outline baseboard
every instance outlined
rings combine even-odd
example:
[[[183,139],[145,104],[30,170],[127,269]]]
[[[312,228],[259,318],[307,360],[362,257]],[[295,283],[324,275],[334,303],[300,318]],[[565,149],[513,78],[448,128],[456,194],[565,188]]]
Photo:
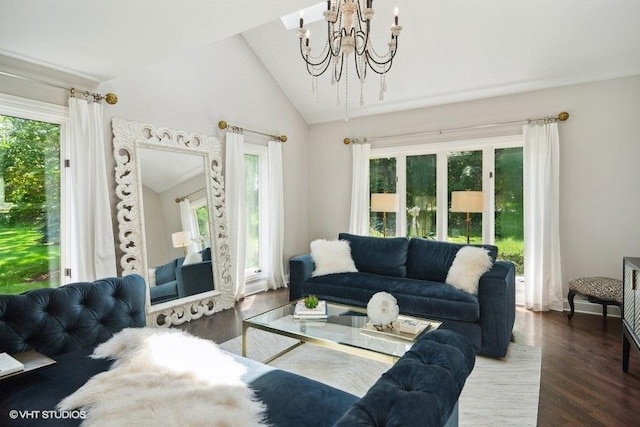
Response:
[[[602,305],[595,303],[591,303],[585,300],[579,300],[577,296],[574,300],[575,312],[578,313],[592,314],[602,316]],[[607,317],[621,317],[620,308],[614,305],[608,305],[607,310]],[[563,308],[565,312],[570,312],[570,307],[567,299],[563,300]]]

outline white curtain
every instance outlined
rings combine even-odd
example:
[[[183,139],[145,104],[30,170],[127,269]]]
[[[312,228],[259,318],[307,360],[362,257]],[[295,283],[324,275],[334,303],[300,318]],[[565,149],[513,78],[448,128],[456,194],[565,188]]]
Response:
[[[525,264],[524,268],[525,280],[525,307],[535,311],[562,310],[562,296],[559,213],[559,138],[557,123],[545,123],[524,125],[524,190]]]
[[[179,204],[180,213],[182,229],[181,231],[185,231],[189,233],[191,242],[187,248],[187,253],[194,253],[201,250],[198,238],[199,236],[195,215],[192,214],[190,199],[184,198]]]
[[[229,246],[231,254],[231,269],[233,280],[235,284],[235,296],[237,301],[245,295],[245,267],[246,233],[245,175],[244,158],[244,135],[240,133],[228,130],[225,137],[225,191],[226,199],[225,207],[229,224]]]
[[[267,243],[269,246],[267,267],[268,271],[267,285],[268,289],[274,289],[286,287],[283,262],[284,254],[284,206],[283,181],[282,143],[277,141],[269,141],[267,146],[268,166],[268,172],[269,176],[267,193],[269,197],[267,209],[268,211],[268,234]]]
[[[69,101],[70,119],[70,148],[69,152],[70,168],[70,190],[69,194],[71,242],[70,249],[71,280],[75,282],[80,281],[93,281],[97,279],[117,276],[116,261],[110,202],[110,193],[107,182],[104,139],[103,112],[101,104],[71,97]]]
[[[351,202],[351,208],[349,230],[351,234],[365,235],[369,235],[369,166],[370,144],[354,144],[352,146],[352,179]]]

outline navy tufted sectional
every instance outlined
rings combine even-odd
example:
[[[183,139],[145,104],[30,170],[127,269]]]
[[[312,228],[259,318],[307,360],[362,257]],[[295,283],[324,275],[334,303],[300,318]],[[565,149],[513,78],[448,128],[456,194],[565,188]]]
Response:
[[[0,426],[77,426],[82,419],[50,416],[43,420],[43,411],[54,411],[58,402],[79,388],[91,377],[110,368],[111,361],[88,358],[95,346],[123,328],[144,326],[145,281],[139,276],[131,275],[124,278],[111,278],[89,283],[72,284],[60,288],[35,290],[16,296],[0,295],[0,352],[11,353],[34,349],[55,359],[58,363],[28,373],[0,380]],[[248,368],[244,379],[255,391],[258,398],[266,404],[268,421],[273,427],[378,426],[428,427],[433,426],[457,426],[458,397],[475,363],[474,349],[467,339],[451,331],[437,330],[421,337],[406,354],[375,383],[362,399],[333,387],[238,356],[233,356]],[[9,417],[12,410],[32,415],[13,420]]]

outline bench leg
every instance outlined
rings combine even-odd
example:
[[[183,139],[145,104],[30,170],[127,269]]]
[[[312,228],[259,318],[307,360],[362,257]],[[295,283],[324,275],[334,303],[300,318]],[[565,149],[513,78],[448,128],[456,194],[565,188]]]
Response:
[[[570,307],[570,314],[568,315],[568,319],[571,320],[574,314],[575,307],[574,306],[574,298],[575,294],[573,290],[569,290],[568,295],[568,300]]]

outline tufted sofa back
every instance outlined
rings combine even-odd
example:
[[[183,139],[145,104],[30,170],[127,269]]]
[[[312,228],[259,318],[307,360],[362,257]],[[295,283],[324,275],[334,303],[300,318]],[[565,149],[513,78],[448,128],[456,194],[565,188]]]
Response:
[[[15,353],[33,349],[50,357],[80,349],[94,346],[107,340],[115,333],[127,327],[145,327],[145,281],[140,275],[130,275],[122,278],[109,278],[88,283],[69,284],[58,288],[48,288],[32,290],[20,295],[0,295],[0,352]]]
[[[469,341],[463,336],[449,330],[439,329],[421,336],[407,353],[380,378],[368,391],[364,397],[353,405],[332,427],[377,426],[429,427],[445,425],[454,408],[465,383],[475,364],[475,351]]]

